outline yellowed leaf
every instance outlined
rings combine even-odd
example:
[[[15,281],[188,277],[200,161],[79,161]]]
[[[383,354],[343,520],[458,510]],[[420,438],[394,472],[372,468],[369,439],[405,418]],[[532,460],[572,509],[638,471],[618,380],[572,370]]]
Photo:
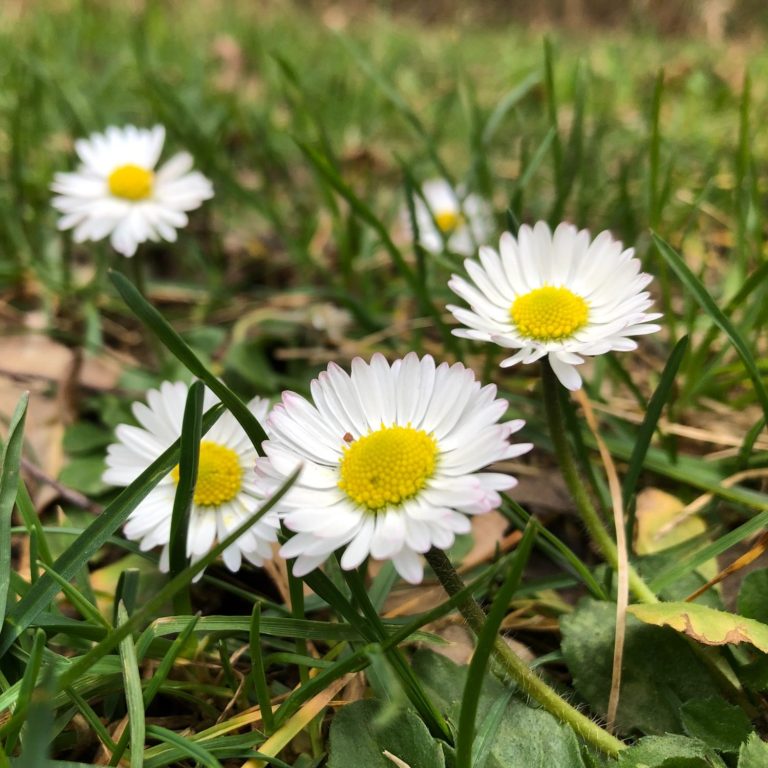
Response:
[[[749,643],[764,652],[768,652],[768,626],[758,621],[693,603],[681,602],[672,602],[647,605],[631,605],[627,611],[644,623],[660,626],[669,626],[703,644],[714,645]]]
[[[669,526],[673,521],[681,515],[685,505],[674,496],[656,488],[647,488],[638,493],[636,505],[636,516],[637,522],[636,531],[635,550],[638,555],[649,555],[666,549],[703,533],[706,529],[706,523],[696,514],[684,518],[677,525]]]

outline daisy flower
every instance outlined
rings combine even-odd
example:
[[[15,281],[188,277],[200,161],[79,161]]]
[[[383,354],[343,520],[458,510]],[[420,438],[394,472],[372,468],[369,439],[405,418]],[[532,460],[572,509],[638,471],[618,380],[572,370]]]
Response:
[[[224,412],[200,442],[198,473],[188,526],[187,555],[195,562],[254,513],[264,501],[256,486],[253,470],[257,457],[256,451],[240,425],[229,412]],[[121,424],[116,429],[117,442],[109,446],[103,481],[114,486],[127,486],[180,437],[188,386],[180,382],[163,382],[158,389],[148,389],[145,402],[133,403],[132,411],[140,426]],[[147,496],[130,515],[124,527],[127,539],[139,540],[142,552],[161,545],[160,569],[167,572],[169,565],[169,544],[172,510],[179,477],[178,464]],[[232,572],[239,569],[243,557],[258,567],[272,556],[271,544],[277,540],[278,517],[271,510],[222,553],[224,563]],[[266,399],[256,398],[248,405],[259,421],[265,421],[269,407]],[[206,389],[203,406],[205,411],[218,401],[214,394]]]
[[[121,128],[110,126],[103,134],[95,133],[88,138],[75,141],[75,149],[82,163],[74,173],[56,173],[51,188],[57,194],[52,201],[53,207],[63,214],[58,223],[59,230],[74,229],[74,242],[97,241],[109,236],[115,250],[128,257],[132,256],[141,242],[164,239],[173,243],[177,237],[176,229],[186,226],[188,218],[185,212],[198,208],[204,201],[214,196],[211,182],[199,172],[191,171],[193,163],[192,156],[185,152],[178,153],[155,171],[164,144],[165,130],[160,124],[150,129],[140,129],[131,125]]]
[[[400,576],[413,584],[422,581],[423,566],[419,555],[433,547],[450,548],[456,535],[470,531],[470,516],[488,512],[500,504],[499,492],[516,486],[516,479],[504,473],[480,471],[487,465],[521,455],[531,449],[531,444],[511,444],[508,438],[525,424],[520,420],[498,423],[507,409],[507,402],[497,398],[495,385],[481,387],[473,372],[460,364],[436,366],[433,357],[411,354],[390,364],[378,353],[368,363],[359,358],[353,360],[350,375],[333,363],[310,384],[313,402],[287,391],[268,417],[270,439],[262,445],[266,456],[257,460],[257,473],[269,493],[280,485],[301,464],[299,479],[278,504],[278,513],[294,535],[280,548],[284,558],[296,558],[292,572],[299,577],[315,569],[335,551],[344,548],[340,566],[347,571],[360,565],[369,555],[378,560],[391,559]]]
[[[474,285],[454,274],[448,286],[471,306],[471,310],[449,305],[448,309],[466,328],[454,330],[455,335],[475,340],[490,341],[517,352],[500,363],[502,367],[533,362],[546,356],[560,382],[570,390],[580,389],[582,381],[576,367],[584,362],[584,356],[595,356],[611,351],[635,350],[638,344],[630,337],[656,332],[660,327],[652,322],[662,315],[646,311],[653,305],[649,292],[644,290],[652,280],[652,276],[640,272],[641,265],[632,248],[626,249],[605,230],[591,241],[589,232],[562,222],[552,234],[546,223],[538,221],[533,228],[523,224],[516,239],[509,233],[502,234],[499,253],[488,247],[479,248],[480,263],[467,259],[464,265]]]
[[[455,191],[449,183],[441,178],[424,182],[421,191],[424,199],[418,195],[414,197],[415,212],[420,244],[430,253],[442,253],[444,249],[462,255],[468,256],[476,252],[478,246],[488,241],[492,234],[494,226],[491,209],[487,201],[473,193],[462,198],[462,190]]]

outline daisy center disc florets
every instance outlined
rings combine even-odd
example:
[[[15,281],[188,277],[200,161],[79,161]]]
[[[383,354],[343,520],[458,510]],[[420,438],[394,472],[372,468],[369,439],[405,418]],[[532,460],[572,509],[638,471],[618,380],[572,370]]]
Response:
[[[413,496],[421,490],[434,471],[437,457],[437,444],[434,438],[426,432],[409,427],[397,426],[383,427],[357,440],[346,448],[340,463],[340,479],[338,485],[352,500],[374,512],[388,505],[396,505]]]
[[[153,172],[134,164],[126,164],[115,169],[109,176],[108,181],[109,191],[114,196],[134,201],[143,200],[150,196],[153,186],[154,176]]]
[[[570,337],[587,323],[589,312],[588,303],[581,297],[564,287],[542,286],[516,298],[510,309],[511,319],[521,336],[543,342],[563,340]]]
[[[441,232],[446,235],[451,234],[458,226],[461,221],[461,214],[456,211],[449,211],[436,212],[434,217],[437,225]]]
[[[242,470],[237,453],[228,447],[209,441],[200,441],[198,472],[194,493],[194,503],[199,506],[218,506],[231,500],[240,492],[242,485]],[[177,485],[179,481],[179,465],[170,472]]]

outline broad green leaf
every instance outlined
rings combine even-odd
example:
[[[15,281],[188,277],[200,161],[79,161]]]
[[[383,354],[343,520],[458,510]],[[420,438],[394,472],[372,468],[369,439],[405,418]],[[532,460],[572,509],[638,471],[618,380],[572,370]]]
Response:
[[[736,752],[748,737],[752,727],[749,719],[740,707],[729,704],[721,699],[710,698],[686,701],[680,709],[684,729],[688,736],[699,740],[720,751]]]
[[[100,496],[110,489],[109,485],[103,482],[101,478],[106,467],[103,455],[88,454],[90,455],[79,455],[73,458],[64,466],[59,474],[59,479],[61,483],[90,497]]]
[[[528,768],[552,768],[557,765],[572,768],[584,768],[578,741],[573,731],[542,709],[530,706],[515,695],[510,696],[510,689],[493,677],[486,675],[481,684],[482,690],[477,709],[478,731],[474,756],[478,768],[481,764],[477,758],[484,758],[484,768],[508,768],[512,766],[524,766]],[[445,657],[429,651],[418,651],[413,658],[414,670],[438,703],[444,708],[450,721],[457,723],[467,677],[467,667],[458,665]],[[505,703],[503,716],[499,716],[500,699]]]
[[[618,760],[618,768],[726,768],[725,764],[710,747],[700,741],[676,735],[651,736],[640,739],[637,744],[620,753]]]
[[[620,703],[616,721],[619,732],[628,733],[639,730],[647,734],[659,735],[669,732],[679,732],[682,728],[679,712],[680,703],[691,699],[718,697],[719,691],[705,666],[695,655],[684,639],[667,630],[645,625],[630,616],[627,621]],[[562,650],[573,677],[575,688],[596,714],[606,715],[610,689],[615,627],[615,608],[614,603],[582,600],[572,613],[561,618]]]
[[[113,438],[110,430],[93,423],[81,421],[68,426],[64,433],[62,445],[65,452],[70,455],[77,455],[91,453],[103,449],[112,442]]]
[[[742,746],[739,753],[738,768],[765,768],[768,764],[768,744],[759,737],[757,733],[752,733],[749,738]]]
[[[744,579],[740,588],[737,603],[738,613],[745,617],[768,624],[768,567],[749,573]]]
[[[445,759],[438,743],[431,735],[419,717],[409,709],[391,710],[378,700],[365,700],[352,703],[337,712],[331,723],[328,768],[393,768],[393,764],[383,753],[387,751],[414,768],[445,768]]]
[[[660,626],[669,626],[703,644],[710,645],[738,644],[748,642],[764,652],[768,652],[768,626],[758,621],[693,603],[680,602],[649,605],[633,605],[628,608],[629,613],[645,623]]]

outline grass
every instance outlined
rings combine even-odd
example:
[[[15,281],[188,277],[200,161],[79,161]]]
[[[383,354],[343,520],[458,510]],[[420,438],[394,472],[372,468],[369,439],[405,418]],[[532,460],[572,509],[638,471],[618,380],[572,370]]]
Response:
[[[450,25],[427,27],[374,10],[366,20],[341,6],[321,17],[279,4],[197,2],[186,12],[156,2],[139,14],[122,6],[64,0],[0,12],[0,283],[4,335],[43,333],[69,350],[121,361],[119,381],[63,400],[67,459],[55,500],[63,507],[57,519],[25,472],[17,488],[24,406],[8,422],[0,490],[0,765],[36,766],[50,757],[59,765],[314,766],[390,765],[384,749],[415,768],[507,764],[617,765],[581,733],[564,728],[488,673],[497,630],[516,630],[550,683],[597,722],[607,714],[613,632],[600,611],[616,597],[614,580],[561,499],[553,507],[543,489],[560,482],[534,367],[500,370],[501,350],[452,337],[447,278],[463,268],[455,253],[427,254],[409,241],[400,211],[422,181],[440,175],[492,199],[499,232],[517,222],[568,220],[635,245],[664,316],[662,333],[642,338],[639,352],[598,358],[585,387],[621,476],[630,540],[677,519],[698,502],[690,532],[632,564],[663,600],[682,601],[745,550],[759,556],[766,519],[766,296],[764,230],[768,55],[762,46],[732,43],[728,48],[626,32],[596,36]],[[118,537],[119,528],[145,493],[181,460],[181,488],[197,461],[198,440],[220,412],[202,414],[199,390],[189,397],[183,438],[120,495],[99,484],[105,447],[132,402],[163,379],[196,377],[212,387],[258,445],[264,433],[242,403],[257,393],[275,398],[284,388],[307,394],[311,377],[328,364],[382,351],[392,359],[411,350],[465,363],[498,386],[537,450],[513,471],[531,479],[531,499],[507,499],[501,511],[512,529],[525,530],[520,546],[489,551],[468,571],[469,587],[447,599],[422,587],[404,593],[391,567],[345,575],[333,561],[301,582],[278,570],[209,568],[198,586],[181,548],[173,548],[171,578],[157,578],[157,557]],[[669,756],[743,768],[759,764],[764,713],[764,657],[746,644],[704,650],[691,639],[629,619],[617,733],[644,764],[661,766]],[[76,246],[57,230],[48,187],[55,171],[72,168],[74,139],[125,121],[167,126],[169,151],[186,147],[217,190],[174,245],[154,244],[131,262],[101,243]],[[611,500],[596,446],[575,403],[562,396],[567,443],[601,518],[610,520]],[[451,666],[428,649],[442,649],[444,628],[473,595],[491,608],[470,667]],[[766,603],[765,569],[709,589],[696,601],[768,622],[743,606]],[[43,392],[72,385],[63,372],[51,371],[35,389],[27,417],[27,439],[34,444],[32,415]],[[643,669],[643,652],[674,658],[688,682]],[[712,721],[701,727],[686,704],[698,696],[711,702]],[[78,506],[71,489],[104,507],[98,517]],[[173,529],[183,531],[188,499],[179,494]],[[652,489],[666,492],[668,509],[648,503]],[[450,553],[459,564],[473,545],[467,538]],[[403,594],[420,607],[401,616],[396,607]]]

